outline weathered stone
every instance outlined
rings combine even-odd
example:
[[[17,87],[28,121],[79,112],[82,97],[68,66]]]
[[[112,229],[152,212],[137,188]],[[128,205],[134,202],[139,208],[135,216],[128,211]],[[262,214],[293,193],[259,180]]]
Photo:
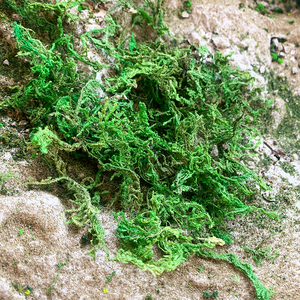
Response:
[[[293,67],[292,70],[292,74],[297,74],[298,72],[298,71],[297,67]]]
[[[286,43],[283,45],[284,51],[286,54],[292,53],[291,52],[295,47],[295,45],[293,44],[288,44],[290,43],[286,44]]]
[[[107,13],[106,11],[101,9],[101,10],[93,15],[99,22],[104,21],[105,17]]]
[[[16,14],[12,14],[11,19],[14,21],[21,21],[23,19],[20,15],[15,13]]]
[[[277,38],[275,38],[272,40],[272,43],[277,49],[279,45],[279,42]]]
[[[272,112],[273,125],[273,129],[277,129],[279,125],[283,119],[286,113],[286,109],[285,102],[282,98],[278,97],[277,96],[274,100],[274,108]]]
[[[198,48],[202,43],[201,44],[202,40],[202,37],[198,34],[200,33],[198,33],[194,31],[194,32],[191,33],[188,39],[188,42],[193,45],[196,45]]]
[[[22,120],[17,124],[21,127],[23,127],[27,125],[29,123],[25,120]]]
[[[279,56],[283,58],[287,56],[286,55],[284,52],[280,52],[279,55]]]
[[[215,146],[214,144],[213,149],[210,154],[212,157],[218,157],[218,153],[219,155],[218,150],[218,148],[216,144]]]
[[[265,66],[261,66],[260,68],[260,72],[262,75],[265,71]]]
[[[197,5],[193,7],[192,15],[192,19],[196,26],[202,27],[206,30],[209,30],[209,20],[207,14],[204,10],[204,9],[203,5]]]
[[[183,19],[185,19],[189,18],[190,14],[185,11],[183,11],[181,16],[182,16]]]
[[[248,55],[244,54],[233,54],[231,58],[231,65],[236,66],[238,66],[241,70],[242,71],[251,70],[253,69],[250,62],[249,57]]]
[[[228,38],[224,37],[216,37],[212,39],[213,42],[215,46],[219,49],[225,49],[230,47],[230,43]]]
[[[9,62],[6,58],[3,62],[3,65],[8,66],[9,66]]]
[[[167,0],[166,3],[166,7],[168,7],[170,9],[177,9],[178,7],[178,2],[175,0]]]

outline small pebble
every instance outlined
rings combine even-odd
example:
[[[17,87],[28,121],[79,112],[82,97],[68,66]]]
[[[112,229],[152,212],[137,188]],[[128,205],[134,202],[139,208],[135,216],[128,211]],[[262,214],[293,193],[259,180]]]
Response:
[[[17,124],[21,127],[22,127],[26,126],[28,122],[26,120],[22,120]]]
[[[183,11],[182,14],[182,18],[189,18],[190,14],[185,11]]]
[[[215,146],[214,144],[213,149],[210,154],[212,158],[213,157],[218,157],[218,148],[216,144]]]
[[[215,46],[219,49],[225,49],[230,47],[230,43],[228,38],[224,37],[216,37],[212,38],[212,40]]]
[[[279,44],[279,42],[277,38],[276,38],[272,40],[273,45],[277,48],[278,48]]]
[[[292,74],[297,74],[298,72],[298,71],[297,67],[293,67],[292,70]]]
[[[80,173],[79,175],[78,173],[78,178],[81,179],[82,179],[86,176],[85,175],[84,173]]]
[[[284,52],[280,52],[279,55],[279,56],[284,58],[286,55]]]
[[[3,65],[8,66],[9,66],[9,62],[6,58],[3,62]]]

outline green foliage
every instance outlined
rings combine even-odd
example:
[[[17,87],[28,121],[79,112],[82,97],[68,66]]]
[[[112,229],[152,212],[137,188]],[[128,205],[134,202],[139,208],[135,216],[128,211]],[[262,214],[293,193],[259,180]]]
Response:
[[[105,283],[106,283],[106,284],[110,282],[113,276],[116,272],[117,271],[113,271],[109,277],[107,279]]]
[[[82,235],[81,238],[81,244],[83,245],[87,245],[88,243],[88,236],[86,235]]]
[[[289,13],[292,9],[293,8],[291,4],[286,4],[285,7],[286,12]]]
[[[17,284],[13,284],[14,288],[20,293],[24,292],[23,291],[23,290],[22,286]]]
[[[16,12],[24,19],[23,23],[30,26],[34,27],[35,30],[39,30],[43,29],[43,31],[48,33],[51,38],[55,38],[58,32],[57,27],[58,18],[64,19],[67,18],[74,20],[74,16],[66,12],[69,7],[70,9],[75,1],[70,0],[66,1],[56,2],[56,4],[36,2],[37,1],[27,0],[18,1],[12,0],[4,0],[1,7],[5,8],[5,5]]]
[[[53,284],[46,290],[50,293],[51,296],[52,294],[52,290],[55,285],[57,282],[59,275],[61,271],[62,267],[66,266],[69,261],[69,253],[67,253],[67,258],[65,263],[60,262],[60,264],[59,262],[57,266],[58,268],[58,269],[55,279],[53,280]],[[30,291],[29,287],[28,290]]]
[[[278,7],[277,7],[273,10],[277,13],[284,13],[283,9]]]
[[[231,253],[217,254],[209,250],[203,250],[199,253],[197,253],[203,257],[218,259],[226,261],[232,264],[240,271],[246,275],[247,275],[250,280],[251,280],[254,287],[256,291],[256,300],[263,300],[270,299],[271,295],[275,292],[271,289],[268,289],[261,284],[256,276],[253,272],[252,268],[249,264],[245,263],[242,263],[238,258],[238,257]]]
[[[213,292],[212,293],[211,295],[208,291],[204,291],[202,297],[203,295],[203,299],[204,298],[216,299],[217,298],[219,294],[217,290]]]
[[[181,15],[183,11],[185,11],[189,13],[191,12],[191,8],[192,4],[191,0],[186,0],[188,1],[184,1],[183,6],[179,12],[180,12]]]
[[[29,295],[31,293],[29,289],[28,288],[25,292],[26,295]]]
[[[241,9],[245,7],[245,4],[243,3],[239,3],[239,9]]]
[[[255,10],[264,15],[267,14],[267,11],[262,3],[258,3],[258,4],[255,8]]]
[[[277,60],[278,58],[277,54],[275,53],[271,53],[272,58],[273,60]]]
[[[246,246],[244,246],[243,249],[247,252],[251,254],[254,261],[256,262],[258,268],[262,262],[265,258],[275,258],[278,256],[278,252],[277,250],[275,254],[269,254],[270,250],[271,252],[271,247],[267,247],[259,249],[251,249]]]
[[[74,50],[72,37],[64,34],[62,25],[65,14],[51,6],[51,10],[57,13],[56,36],[49,48],[39,40],[34,38],[34,31],[15,23],[15,33],[20,56],[26,57],[31,63],[32,78],[23,90],[20,86],[6,104],[21,109],[31,117],[31,123],[37,127],[30,133],[31,144],[56,166],[59,177],[29,184],[47,184],[62,181],[67,189],[73,193],[74,209],[67,210],[68,222],[81,226],[90,223],[91,248],[90,255],[95,258],[98,247],[103,247],[108,255],[104,240],[104,232],[97,217],[100,195],[96,188],[103,173],[111,174],[111,180],[119,177],[120,189],[110,204],[117,203],[120,211],[112,212],[118,223],[116,234],[120,241],[120,248],[115,258],[110,259],[134,264],[156,275],[172,270],[195,254],[229,261],[249,277],[257,291],[258,299],[269,299],[269,291],[260,284],[249,265],[241,263],[233,254],[218,255],[206,249],[231,242],[230,236],[223,231],[224,219],[232,219],[238,215],[246,215],[255,211],[277,219],[277,214],[244,203],[245,198],[253,194],[249,186],[256,183],[263,190],[269,189],[260,177],[240,161],[259,144],[259,133],[253,126],[264,105],[260,95],[261,89],[253,85],[253,79],[249,73],[229,66],[229,56],[224,56],[219,52],[211,54],[206,47],[200,47],[196,53],[193,48],[174,48],[157,40],[137,44],[131,29],[122,29],[108,13],[105,21],[106,27],[84,33],[81,37],[84,52],[78,53]],[[146,24],[152,27],[158,37],[170,31],[162,20],[164,1],[145,1],[145,5],[137,7],[132,1],[119,0],[119,6],[133,10],[132,26]],[[94,178],[85,178],[89,185],[79,183],[68,176],[64,155],[79,153],[103,167]],[[89,77],[80,77],[77,72],[77,59],[97,69],[109,68],[109,75],[100,81]],[[103,65],[86,57],[89,47],[107,55],[114,62],[112,66]],[[164,256],[155,262],[153,255],[153,246],[159,247]],[[47,9],[44,5],[37,4],[33,7]]]

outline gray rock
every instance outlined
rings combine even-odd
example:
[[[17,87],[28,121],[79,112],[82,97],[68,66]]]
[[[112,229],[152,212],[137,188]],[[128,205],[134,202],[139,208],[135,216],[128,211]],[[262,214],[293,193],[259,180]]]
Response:
[[[287,54],[291,53],[292,49],[293,51],[295,46],[294,44],[284,44],[283,48],[284,46],[284,52]]]
[[[279,44],[279,42],[277,38],[276,38],[272,40],[273,45],[277,48],[278,48]]]
[[[225,150],[227,150],[229,147],[228,143],[223,143],[222,145],[222,149]]]
[[[218,157],[218,148],[216,144],[215,146],[214,144],[213,149],[210,154],[211,157]]]
[[[261,66],[260,68],[260,72],[262,75],[265,71],[265,66]]]
[[[228,38],[224,37],[216,37],[212,39],[213,42],[215,46],[219,49],[225,49],[230,47],[230,43]]]
[[[194,32],[191,33],[188,39],[188,42],[191,44],[193,44],[199,47],[200,46],[202,41],[202,37],[198,34],[200,33],[198,33],[194,31]]]
[[[284,52],[280,52],[279,55],[279,56],[284,58],[286,55]]]
[[[202,5],[195,5],[194,7],[193,5],[192,15],[192,19],[194,23],[197,27],[201,26],[202,29],[206,31],[212,31],[210,30],[208,14],[204,11],[204,6]]]
[[[3,62],[3,65],[8,66],[9,66],[9,62],[6,58]]]
[[[249,57],[248,55],[242,54],[233,54],[231,58],[231,65],[239,67],[241,71],[251,70],[253,69],[250,62]]]
[[[182,14],[182,18],[185,18],[183,19],[189,18],[190,14],[185,11],[183,11]]]
[[[14,21],[21,21],[23,18],[18,14],[12,14],[11,19]]]
[[[27,125],[29,123],[25,120],[22,120],[17,124],[21,127],[23,127]]]
[[[292,70],[292,74],[297,74],[298,72],[298,71],[297,67],[293,67]]]

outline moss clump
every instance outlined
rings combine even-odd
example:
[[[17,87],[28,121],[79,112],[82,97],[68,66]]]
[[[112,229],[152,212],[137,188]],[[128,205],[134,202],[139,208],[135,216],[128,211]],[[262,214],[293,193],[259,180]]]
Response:
[[[245,4],[243,3],[239,3],[239,9],[241,9],[245,7]]]
[[[263,15],[266,15],[268,12],[262,3],[258,3],[256,7],[255,6],[255,10]]]
[[[219,52],[211,54],[206,47],[194,48],[177,48],[159,41],[137,42],[133,34],[124,29],[107,13],[105,22],[107,27],[87,32],[80,37],[85,51],[79,54],[74,50],[72,37],[65,34],[63,27],[64,14],[58,13],[56,40],[48,47],[34,37],[33,31],[15,23],[15,33],[20,56],[25,56],[32,64],[32,78],[24,90],[20,89],[8,99],[8,104],[21,109],[30,116],[35,127],[30,134],[32,144],[56,166],[59,178],[44,180],[40,184],[63,181],[67,189],[72,190],[77,208],[65,212],[69,215],[69,222],[81,226],[89,222],[92,248],[90,253],[94,258],[99,245],[109,254],[104,242],[104,232],[97,218],[100,209],[94,205],[93,199],[99,199],[98,185],[103,175],[110,174],[111,180],[119,178],[120,184],[118,193],[109,205],[117,204],[118,211],[112,213],[119,224],[116,233],[120,241],[120,249],[114,259],[126,263],[132,263],[156,275],[172,270],[195,254],[229,261],[250,277],[257,291],[257,299],[269,299],[271,292],[261,285],[249,265],[241,263],[233,254],[218,255],[205,249],[221,245],[230,240],[223,230],[223,220],[255,211],[276,219],[278,215],[244,203],[245,198],[253,194],[249,186],[254,183],[265,190],[269,189],[260,177],[240,162],[258,145],[259,133],[253,126],[264,104],[260,96],[261,89],[252,85],[254,80],[249,73],[229,66],[229,56],[224,56]],[[163,1],[147,2],[143,7],[136,7],[132,1],[120,1],[120,5],[136,11],[132,18],[133,24],[148,25],[159,37],[169,31],[163,21]],[[91,158],[100,168],[95,178],[85,178],[87,184],[82,184],[69,177],[63,157],[66,153]],[[96,69],[109,68],[109,75],[100,81],[92,78],[83,79],[76,71],[76,60],[86,63]],[[115,62],[111,67],[90,60],[86,55],[88,45],[101,53],[105,53]],[[165,255],[156,262],[153,256],[153,244],[158,245]]]
[[[204,298],[215,299],[217,298],[219,294],[217,290],[213,292],[212,293],[211,295],[208,291],[204,291],[202,297]]]

